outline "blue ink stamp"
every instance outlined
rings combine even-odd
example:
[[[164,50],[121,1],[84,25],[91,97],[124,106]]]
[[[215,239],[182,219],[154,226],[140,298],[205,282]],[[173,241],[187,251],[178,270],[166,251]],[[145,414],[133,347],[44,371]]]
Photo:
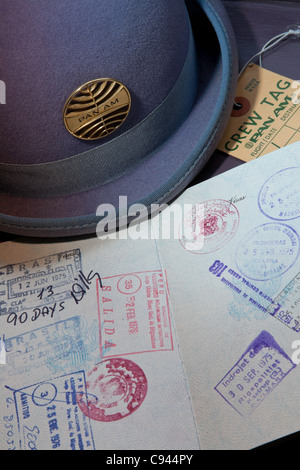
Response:
[[[34,308],[56,302],[62,302],[72,297],[70,291],[74,281],[74,277],[81,268],[81,253],[79,248],[55,254],[44,257],[35,259],[21,263],[8,265],[0,267],[0,315],[5,315],[13,312],[17,313],[30,308]],[[43,288],[45,293],[41,295]]]
[[[247,279],[243,277],[239,285],[242,287],[243,291],[242,295],[240,294],[233,293],[233,297],[232,301],[228,307],[228,314],[237,320],[244,319],[254,319],[258,321],[265,321],[268,311],[269,305],[274,302],[274,294],[277,293],[282,285],[282,278],[278,277],[274,279],[264,281],[263,290],[258,287],[256,282],[251,282]]]
[[[300,189],[299,185],[300,177],[300,167],[293,167],[284,169],[276,173],[265,182],[260,191],[258,198],[258,204],[262,213],[271,219],[283,221],[295,219],[300,217]]]
[[[299,309],[300,301],[300,273],[298,273],[281,291],[276,297],[269,305],[267,309],[267,312],[286,326],[292,330],[298,333],[300,332],[300,313]]]
[[[300,245],[299,237],[296,231],[291,227],[282,223],[271,222],[259,226],[253,229],[242,239],[237,248],[236,255],[236,263],[241,273],[246,277],[253,280],[260,281],[270,280],[282,275],[292,267],[298,257]]]
[[[19,441],[21,450],[42,450],[49,449],[72,450],[95,450],[93,435],[89,417],[82,413],[78,405],[78,397],[86,394],[86,383],[84,371],[78,371],[25,387],[14,391],[14,396],[17,420],[19,432]]]
[[[7,373],[9,376],[23,374],[39,368],[46,367],[52,374],[56,374],[68,371],[81,370],[86,369],[91,362],[97,363],[100,359],[99,348],[99,337],[97,327],[97,319],[90,324],[82,317],[77,316],[39,328],[5,340],[6,351]]]
[[[232,368],[221,380],[214,388],[226,402],[242,416],[249,416],[280,383],[295,366],[295,365],[273,338],[267,331],[262,331],[259,335],[250,345],[245,352]]]

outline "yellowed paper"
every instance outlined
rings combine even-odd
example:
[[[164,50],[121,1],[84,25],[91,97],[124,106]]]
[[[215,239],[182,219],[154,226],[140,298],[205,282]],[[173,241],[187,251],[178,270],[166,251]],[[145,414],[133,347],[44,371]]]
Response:
[[[224,134],[219,144],[218,149],[247,162],[290,144],[300,140],[300,108],[295,85],[300,86],[298,82],[260,67],[254,64],[250,64],[241,75],[238,84],[235,101],[238,105],[233,110]]]

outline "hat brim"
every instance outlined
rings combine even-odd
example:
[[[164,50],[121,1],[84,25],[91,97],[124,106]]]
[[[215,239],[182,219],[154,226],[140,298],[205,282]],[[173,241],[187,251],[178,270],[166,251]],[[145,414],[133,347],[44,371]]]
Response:
[[[88,234],[95,232],[99,218],[96,214],[97,208],[100,204],[110,204],[118,208],[119,196],[126,196],[128,206],[139,202],[150,208],[151,204],[169,203],[190,183],[203,167],[215,150],[224,131],[232,108],[236,86],[238,64],[235,39],[228,16],[219,0],[188,0],[188,6],[196,44],[200,75],[198,92],[193,106],[186,120],[176,132],[155,155],[134,170],[111,182],[91,190],[61,197],[41,198],[26,198],[0,192],[0,229],[6,232],[26,236],[53,237]]]

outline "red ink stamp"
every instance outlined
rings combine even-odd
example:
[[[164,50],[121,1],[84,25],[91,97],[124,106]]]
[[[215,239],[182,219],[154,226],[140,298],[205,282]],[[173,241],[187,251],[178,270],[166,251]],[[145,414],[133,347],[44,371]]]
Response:
[[[216,251],[226,245],[232,239],[236,232],[239,224],[239,214],[235,205],[228,201],[219,199],[212,199],[196,205],[186,216],[184,220],[184,226],[180,228],[181,232],[180,242],[183,247],[188,251],[195,254],[204,254]]]
[[[131,294],[138,292],[142,285],[142,282],[140,278],[135,274],[129,274],[121,277],[118,282],[117,287],[119,292],[126,295]]]
[[[97,292],[100,345],[100,356],[106,358],[155,351],[173,350],[173,343],[167,287],[162,270],[148,271],[131,273],[102,278],[102,288],[97,283]]]
[[[86,389],[86,393],[77,394],[77,400],[79,407],[84,414],[90,418],[97,421],[108,422],[119,420],[131,414],[138,409],[146,397],[147,391],[147,379],[142,369],[135,363],[127,359],[121,358],[112,358],[104,361],[96,365],[92,370],[87,373]]]

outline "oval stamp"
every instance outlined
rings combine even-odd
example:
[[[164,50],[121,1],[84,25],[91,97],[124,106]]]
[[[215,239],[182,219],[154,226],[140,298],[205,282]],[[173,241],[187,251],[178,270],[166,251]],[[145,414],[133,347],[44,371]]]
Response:
[[[241,241],[238,246],[236,253],[236,263],[239,269],[244,276],[253,280],[262,281],[269,280],[280,276],[290,269],[296,260],[299,254],[299,237],[296,231],[291,227],[285,224],[277,222],[271,222],[257,227],[251,230]]]
[[[135,363],[127,359],[121,358],[113,358],[105,360],[98,364],[87,374],[86,393],[82,393],[78,395],[78,404],[82,412],[88,417],[97,421],[109,422],[121,419],[133,413],[143,402],[147,393],[147,380],[145,375],[141,368]]]
[[[285,221],[286,220],[291,220],[300,217],[300,188],[299,184],[300,178],[300,167],[295,167],[291,168],[287,168],[276,173],[269,178],[264,184],[259,192],[258,201],[259,208],[263,214],[272,219]]]
[[[244,115],[248,113],[251,107],[251,104],[249,100],[245,97],[241,96],[236,96],[235,99],[236,106],[233,106],[233,108],[231,114],[232,117],[239,117]]]
[[[196,205],[185,217],[183,226],[180,228],[181,232],[179,239],[182,246],[188,251],[195,254],[206,254],[218,250],[227,244],[236,233],[239,223],[239,213],[235,205],[228,201],[219,199],[212,199]]]

